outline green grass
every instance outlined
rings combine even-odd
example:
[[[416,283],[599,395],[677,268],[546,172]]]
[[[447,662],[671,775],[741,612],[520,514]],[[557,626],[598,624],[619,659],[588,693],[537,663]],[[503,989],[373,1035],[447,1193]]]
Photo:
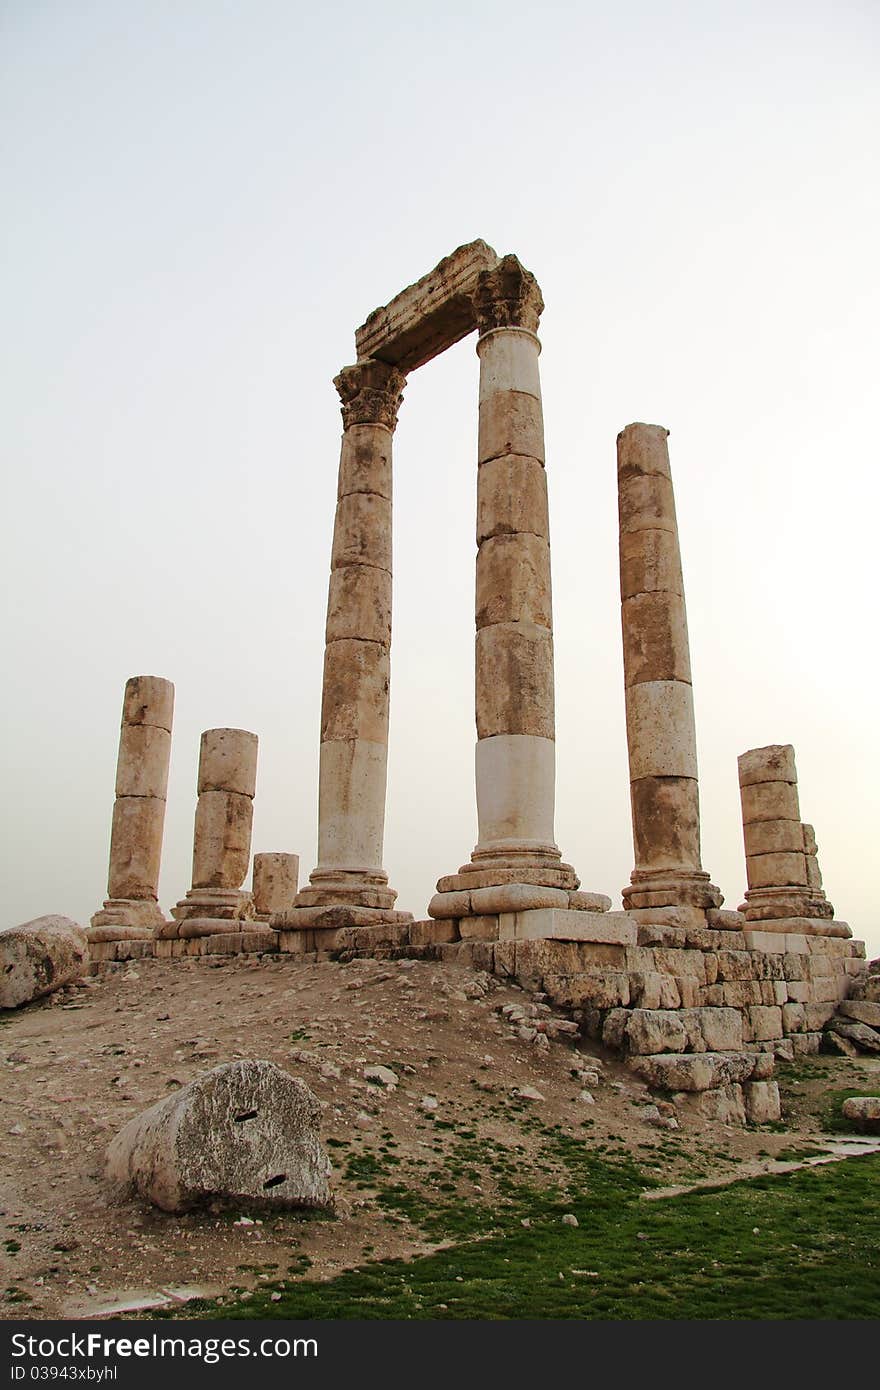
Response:
[[[621,1151],[603,1151],[538,1121],[529,1124],[540,1145],[528,1160],[521,1147],[481,1142],[468,1131],[451,1133],[434,1166],[388,1173],[388,1155],[365,1151],[346,1160],[351,1178],[369,1188],[390,1222],[408,1221],[442,1248],[424,1257],[366,1262],[326,1282],[295,1276],[263,1283],[244,1303],[233,1297],[181,1313],[207,1318],[372,1319],[465,1318],[725,1319],[860,1318],[880,1315],[880,1156],[870,1155],[816,1168],[648,1202],[641,1193],[658,1183]],[[493,1196],[469,1194],[449,1178],[472,1180],[475,1173]],[[563,1213],[575,1214],[579,1226],[562,1225]]]

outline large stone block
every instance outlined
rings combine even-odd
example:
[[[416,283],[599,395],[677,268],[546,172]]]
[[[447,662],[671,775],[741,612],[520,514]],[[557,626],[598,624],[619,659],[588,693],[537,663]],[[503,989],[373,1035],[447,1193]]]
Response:
[[[497,392],[523,392],[540,399],[541,395],[538,360],[540,351],[539,341],[533,333],[522,328],[510,327],[486,334],[480,338],[477,349],[480,361],[480,400],[487,400]]]
[[[843,1116],[860,1132],[872,1133],[880,1133],[880,1096],[873,1097],[855,1097],[844,1100],[842,1107]]]
[[[0,1008],[12,1009],[51,992],[70,982],[81,978],[87,973],[89,964],[89,947],[85,930],[72,920],[61,915],[47,915],[0,931]]]
[[[540,460],[520,455],[510,455],[490,460],[479,468],[477,486],[477,545],[493,536],[528,533],[549,541],[549,527],[546,471]]]
[[[697,778],[692,687],[679,680],[646,681],[628,688],[625,693],[630,772],[631,780],[649,777]]]
[[[778,1085],[775,1080],[754,1080],[745,1084],[743,1088],[746,1117],[751,1124],[761,1124],[775,1122],[781,1118],[781,1109]]]
[[[744,824],[770,820],[800,820],[800,811],[797,784],[782,782],[765,782],[746,786],[741,789],[742,815]]]
[[[493,459],[507,455],[518,454],[544,462],[545,458],[543,420],[541,401],[533,395],[518,391],[496,391],[479,403],[478,460],[481,466]]]
[[[732,1052],[718,1053],[705,1052],[694,1054],[668,1054],[631,1056],[628,1063],[630,1069],[650,1086],[671,1091],[705,1091],[720,1086],[740,1083],[751,1076],[755,1063],[753,1054]]]
[[[117,797],[113,811],[111,835],[111,850],[108,880],[108,896],[112,899],[155,899],[160,867],[165,810],[165,798],[138,797]]]
[[[296,854],[280,852],[264,852],[253,855],[253,895],[254,911],[264,915],[282,912],[292,907],[298,886],[299,858]]]
[[[675,1053],[684,1052],[688,1045],[688,1033],[680,1014],[674,1011],[642,1009],[632,1009],[625,1030],[626,1042],[631,1053],[642,1055],[646,1054]]]
[[[255,1200],[277,1206],[329,1207],[332,1203],[328,1180],[332,1169],[319,1139],[320,1104],[307,1086],[268,1061],[243,1060],[220,1066],[199,1077],[130,1121],[111,1143],[107,1152],[107,1178],[130,1186],[155,1205],[169,1212],[186,1211],[210,1199]]]
[[[641,869],[671,870],[679,868],[692,869],[700,864],[700,832],[699,789],[696,777],[646,776],[632,781],[630,786],[635,857],[636,865]]]
[[[121,727],[115,791],[117,796],[142,796],[162,799],[166,797],[171,748],[171,733],[163,727],[151,724],[125,724]]]
[[[880,1029],[880,1002],[865,1000],[844,999],[840,1002],[839,1013],[876,1029]]]
[[[691,675],[686,614],[684,600],[680,594],[662,591],[651,591],[624,599],[622,605],[622,626],[625,687],[647,682],[675,680],[691,683]]]
[[[476,714],[478,738],[482,739],[501,734],[522,734],[554,739],[553,637],[551,632],[543,626],[523,622],[496,624],[478,631],[476,637]]]
[[[619,947],[634,946],[636,941],[636,926],[623,914],[585,912],[564,907],[549,906],[545,908],[518,909],[511,913],[512,921],[503,921],[501,939],[512,939],[520,941],[550,939],[569,942],[610,944]],[[470,896],[475,910],[491,910],[481,907],[485,900],[481,895],[499,892],[509,892],[513,885],[503,890],[477,890]],[[517,885],[525,892],[554,892],[559,890],[543,890],[527,889],[527,885]]]
[[[744,826],[744,836],[745,852],[747,857],[779,853],[801,853],[801,822],[791,820],[754,821]]]
[[[664,592],[683,595],[683,584],[679,546],[676,533],[670,530],[650,529],[624,532],[619,539],[620,588],[623,601],[636,595],[652,592]]]
[[[374,494],[390,501],[392,497],[392,436],[386,428],[369,423],[351,425],[345,432],[342,443],[338,481],[337,500],[347,495],[358,493]]]
[[[373,743],[387,743],[390,678],[390,662],[387,649],[373,642],[352,639],[331,642],[325,649],[321,732],[321,742],[360,739]]]
[[[771,745],[761,748],[749,750],[738,757],[738,767],[739,783],[741,787],[768,782],[780,782],[797,783],[797,776],[795,764],[794,749],[792,745]]]
[[[352,493],[341,497],[337,504],[331,559],[331,570],[350,565],[370,565],[390,571],[392,567],[392,505],[390,500],[373,493]]]
[[[770,887],[799,886],[806,886],[806,865],[803,853],[765,853],[748,857],[746,861],[747,877],[750,889]]]
[[[653,529],[665,530],[677,535],[677,527],[672,479],[659,475],[633,475],[619,478],[618,499],[619,529],[621,535],[634,532]]]
[[[544,976],[542,988],[559,1007],[609,1009],[626,1006],[629,1002],[629,978],[625,973],[597,968],[584,975],[558,975],[549,973]]]
[[[497,623],[524,621],[552,629],[552,607],[549,541],[528,533],[491,537],[481,544],[476,560],[476,625],[478,629]]]
[[[330,575],[325,636],[328,643],[344,639],[364,639],[389,648],[391,639],[392,597],[392,577],[389,571],[369,565],[356,565],[352,564],[333,571]]]
[[[174,687],[171,681],[155,676],[135,676],[126,681],[123,705],[122,720],[123,724],[147,724],[162,728],[170,732],[172,728],[174,699]]]
[[[199,796],[195,816],[192,888],[236,889],[240,887],[250,868],[250,852],[254,802],[250,796],[222,791],[205,791]]]
[[[783,1038],[782,1012],[780,1006],[771,1006],[759,1005],[748,1007],[748,1017],[754,1041],[770,1041]]]
[[[242,729],[218,728],[205,731],[201,736],[198,781],[198,792],[229,792],[253,798],[255,794],[258,745],[258,735]]]

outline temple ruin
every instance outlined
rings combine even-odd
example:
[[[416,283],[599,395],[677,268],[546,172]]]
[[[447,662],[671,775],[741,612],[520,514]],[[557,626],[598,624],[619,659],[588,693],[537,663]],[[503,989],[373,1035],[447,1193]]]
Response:
[[[751,750],[738,759],[748,890],[739,911],[722,910],[723,896],[702,867],[694,705],[681,562],[666,428],[629,424],[617,439],[621,607],[634,866],[618,912],[603,893],[584,890],[555,840],[555,711],[549,527],[537,330],[544,303],[537,282],[518,260],[476,240],[371,315],[355,334],[357,361],[336,376],[343,427],[327,612],[321,719],[317,863],[298,892],[298,858],[284,851],[254,857],[253,893],[242,889],[249,865],[257,738],[244,730],[210,729],[201,740],[192,886],[165,922],[156,901],[174,689],[156,676],[135,678],[126,686],[108,896],[89,933],[96,968],[147,954],[178,956],[265,952],[311,960],[370,955],[453,959],[512,977],[570,1011],[582,1032],[624,1053],[639,1076],[711,1116],[737,1121],[779,1118],[774,1062],[819,1049],[825,1027],[865,971],[864,947],[834,915],[822,889],[813,829],[801,821],[793,749],[786,744]],[[475,331],[480,365],[476,540],[476,795],[479,836],[468,861],[439,879],[425,919],[398,909],[383,859],[388,739],[392,587],[392,441],[407,375]]]

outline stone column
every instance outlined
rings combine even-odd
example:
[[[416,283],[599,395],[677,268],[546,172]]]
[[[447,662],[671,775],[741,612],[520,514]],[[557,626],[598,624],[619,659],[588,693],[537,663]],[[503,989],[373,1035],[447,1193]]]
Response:
[[[622,898],[626,909],[684,906],[706,908],[719,906],[723,898],[701,866],[698,773],[689,651],[676,516],[665,427],[632,423],[617,438],[621,598],[626,711],[635,866]]]
[[[164,920],[157,901],[171,743],[174,697],[174,686],[170,681],[154,676],[130,677],[125,688],[117,765],[116,794],[112,823],[107,901],[91,920],[91,933],[97,939],[149,937]]]
[[[178,935],[212,935],[229,931],[231,920],[240,924],[236,929],[242,931],[253,917],[252,895],[240,890],[249,869],[258,744],[258,736],[245,730],[221,728],[205,731],[201,738],[198,780],[198,800],[195,814],[192,887],[171,913],[176,925],[186,924]]]
[[[794,749],[792,745],[771,745],[748,751],[738,758],[738,767],[748,888],[742,909],[748,921],[764,921],[800,917],[824,920],[833,918],[833,907],[827,900],[821,886],[813,827],[801,823]]]
[[[273,914],[285,912],[293,906],[298,886],[299,858],[296,854],[277,852],[255,853],[253,860],[253,899],[256,920],[269,921]]]
[[[342,403],[343,433],[328,603],[322,703],[319,790],[318,862],[310,877],[310,886],[298,893],[293,911],[283,915],[288,926],[363,924],[412,918],[391,911],[397,896],[383,868],[389,705],[392,573],[392,438],[406,377],[400,371],[381,362],[368,359],[343,369],[335,381]]]
[[[549,527],[537,327],[544,304],[536,280],[511,255],[480,275],[474,297],[474,314],[480,334],[476,349],[480,360],[476,572],[476,787],[479,838],[468,865],[438,882],[438,893],[428,908],[432,916],[454,916],[463,890],[525,883],[557,890],[546,898],[547,905],[569,905],[562,890],[576,890],[579,882],[571,865],[563,864],[555,839],[555,714]],[[495,895],[493,912],[509,908]],[[510,911],[522,896],[511,895]]]

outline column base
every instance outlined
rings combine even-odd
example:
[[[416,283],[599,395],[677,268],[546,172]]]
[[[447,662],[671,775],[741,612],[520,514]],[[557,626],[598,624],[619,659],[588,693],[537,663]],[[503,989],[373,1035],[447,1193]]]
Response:
[[[253,894],[240,890],[193,887],[187,893],[185,899],[180,901],[171,911],[171,918],[177,923],[199,918],[222,922],[227,925],[220,930],[229,930],[228,922],[243,922],[254,919]]]
[[[414,921],[413,914],[409,912],[362,906],[352,903],[329,902],[312,906],[298,905],[279,913],[271,914],[270,927],[275,931],[332,930],[347,927],[400,926]]]
[[[748,921],[760,921],[798,917],[823,920],[833,920],[834,909],[822,890],[787,886],[758,888],[746,891],[745,901],[739,908]]]
[[[397,898],[397,891],[388,886],[387,874],[382,869],[350,869],[332,868],[324,869],[319,865],[310,876],[310,886],[299,891],[290,910],[336,907],[341,906],[376,910],[384,913],[392,909]],[[407,920],[411,920],[411,915],[405,914]]]
[[[162,924],[165,919],[156,899],[112,899],[104,900],[103,907],[92,916],[87,935],[92,928],[101,931],[102,935],[94,938],[95,940],[134,939],[151,936],[154,929]],[[112,936],[105,935],[115,926],[121,930]]]
[[[623,910],[647,908],[658,908],[684,906],[706,909],[720,907],[724,900],[722,893],[709,879],[709,874],[701,871],[656,871],[635,869],[631,876],[631,883],[622,890]]]

